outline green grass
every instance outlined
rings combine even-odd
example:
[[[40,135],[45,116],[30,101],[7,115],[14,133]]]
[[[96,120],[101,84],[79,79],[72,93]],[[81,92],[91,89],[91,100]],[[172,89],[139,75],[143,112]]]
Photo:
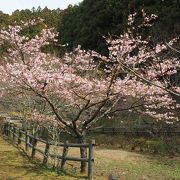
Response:
[[[98,175],[101,176],[99,177],[106,176],[109,174],[115,174],[123,179],[132,180],[139,180],[143,179],[154,180],[180,180],[180,159],[174,157],[174,158],[158,156],[143,155],[141,154],[124,151],[118,150],[100,150],[101,154],[105,154],[96,158],[96,160],[98,164],[96,165],[99,172],[104,172]],[[109,157],[106,156],[109,154]],[[102,164],[102,167],[99,165]]]
[[[119,177],[123,180],[158,180],[180,180],[180,158],[176,157],[161,156],[157,156],[142,154],[119,150],[119,149],[114,150],[110,149],[98,149],[98,147],[95,151],[95,161],[94,180],[107,180],[110,174],[114,174]],[[0,180],[12,179],[27,180],[31,179],[42,180],[48,180],[55,179],[68,180],[83,179],[84,175],[80,175],[77,171],[79,170],[68,170],[58,176],[56,172],[49,168],[42,167],[41,162],[29,160],[25,154],[21,151],[20,151],[6,140],[0,138]],[[73,150],[76,154],[78,150]]]
[[[1,138],[0,139],[0,180],[15,180],[13,179],[22,180],[29,180],[34,179],[39,180],[60,179],[67,180],[82,179],[82,178],[75,174],[71,173],[67,176],[66,174],[61,174],[61,176],[58,176],[56,172],[44,167],[38,162],[30,160],[27,157],[22,151],[20,151],[12,145],[8,143],[8,142]]]

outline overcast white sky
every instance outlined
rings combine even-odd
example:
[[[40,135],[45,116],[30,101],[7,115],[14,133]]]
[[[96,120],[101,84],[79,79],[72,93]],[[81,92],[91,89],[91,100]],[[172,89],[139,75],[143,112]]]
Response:
[[[82,2],[82,0],[0,0],[0,11],[4,11],[2,12],[11,14],[14,10],[20,9],[18,10],[25,9],[32,9],[32,7],[38,8],[36,7],[41,6],[41,8],[44,8],[46,6],[50,9],[56,9],[58,8],[63,9],[67,7],[70,4],[74,5],[75,4],[79,4],[77,3]]]

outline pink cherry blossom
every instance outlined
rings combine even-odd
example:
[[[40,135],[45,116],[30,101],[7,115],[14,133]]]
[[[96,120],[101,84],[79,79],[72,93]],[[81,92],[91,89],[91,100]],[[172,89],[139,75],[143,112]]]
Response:
[[[82,136],[86,130],[96,124],[96,122],[104,117],[111,117],[112,114],[123,110],[131,110],[135,109],[139,112],[151,116],[156,119],[171,122],[179,119],[176,112],[180,108],[180,104],[175,100],[174,96],[180,96],[180,87],[170,82],[170,76],[176,74],[180,67],[179,58],[166,58],[160,55],[169,49],[166,44],[160,43],[153,47],[150,46],[149,39],[145,40],[139,35],[134,35],[133,31],[134,29],[135,14],[129,16],[128,20],[128,31],[116,39],[106,39],[109,46],[109,56],[105,57],[94,51],[89,51],[81,50],[80,46],[70,53],[66,53],[63,57],[59,58],[47,53],[41,51],[42,47],[49,44],[49,42],[55,41],[57,34],[53,29],[43,29],[41,33],[30,39],[19,34],[24,29],[22,28],[39,23],[33,20],[21,26],[9,27],[9,30],[1,30],[0,35],[0,41],[5,43],[8,41],[10,45],[8,50],[8,54],[3,57],[4,63],[0,67],[1,84],[4,86],[1,89],[1,96],[9,95],[7,93],[21,94],[22,97],[28,96],[33,99],[40,98],[47,104],[50,109],[50,115],[45,116],[36,111],[32,113],[32,117],[42,123],[43,121],[47,123],[52,122],[60,127],[64,127],[78,136]],[[158,17],[154,15],[147,16],[143,10],[143,26],[150,26],[152,20]],[[168,43],[171,45],[176,42],[177,38]],[[123,107],[118,107],[123,103]],[[71,113],[71,116],[66,115]]]

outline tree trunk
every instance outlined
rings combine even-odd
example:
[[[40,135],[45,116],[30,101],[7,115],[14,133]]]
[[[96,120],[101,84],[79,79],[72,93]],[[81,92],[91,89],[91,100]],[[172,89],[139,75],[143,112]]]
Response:
[[[87,148],[83,147],[82,148],[81,146],[80,151],[81,158],[87,158]],[[87,162],[81,162],[81,166],[80,167],[81,171],[79,172],[84,173],[85,173],[87,168]],[[86,144],[85,136],[80,136],[78,139],[78,143],[84,144],[85,142]]]

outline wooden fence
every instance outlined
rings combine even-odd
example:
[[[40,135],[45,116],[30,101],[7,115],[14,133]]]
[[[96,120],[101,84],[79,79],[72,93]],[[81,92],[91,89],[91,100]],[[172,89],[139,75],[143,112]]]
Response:
[[[55,145],[63,148],[63,151],[61,155],[57,154],[54,154],[50,153],[50,146],[55,144],[54,143],[43,140],[31,134],[29,130],[21,130],[23,129],[17,127],[12,123],[7,122],[9,123],[5,123],[4,128],[4,134],[14,141],[13,142],[20,146],[23,141],[25,144],[25,151],[28,151],[30,147],[31,149],[31,158],[35,158],[36,152],[38,152],[43,155],[43,160],[42,164],[47,166],[48,162],[48,158],[52,158],[56,157],[60,163],[59,162],[59,167],[57,167],[58,171],[59,172],[64,169],[66,161],[70,161],[85,162],[88,164],[88,179],[92,179],[93,175],[94,154],[95,141],[94,140],[90,143],[82,144],[78,144],[70,143],[67,141],[64,143],[59,143]],[[72,157],[68,156],[68,151],[70,147],[79,148],[87,148],[88,150],[88,157],[86,158]],[[44,150],[38,148],[37,145],[38,142],[45,144],[45,146]]]

